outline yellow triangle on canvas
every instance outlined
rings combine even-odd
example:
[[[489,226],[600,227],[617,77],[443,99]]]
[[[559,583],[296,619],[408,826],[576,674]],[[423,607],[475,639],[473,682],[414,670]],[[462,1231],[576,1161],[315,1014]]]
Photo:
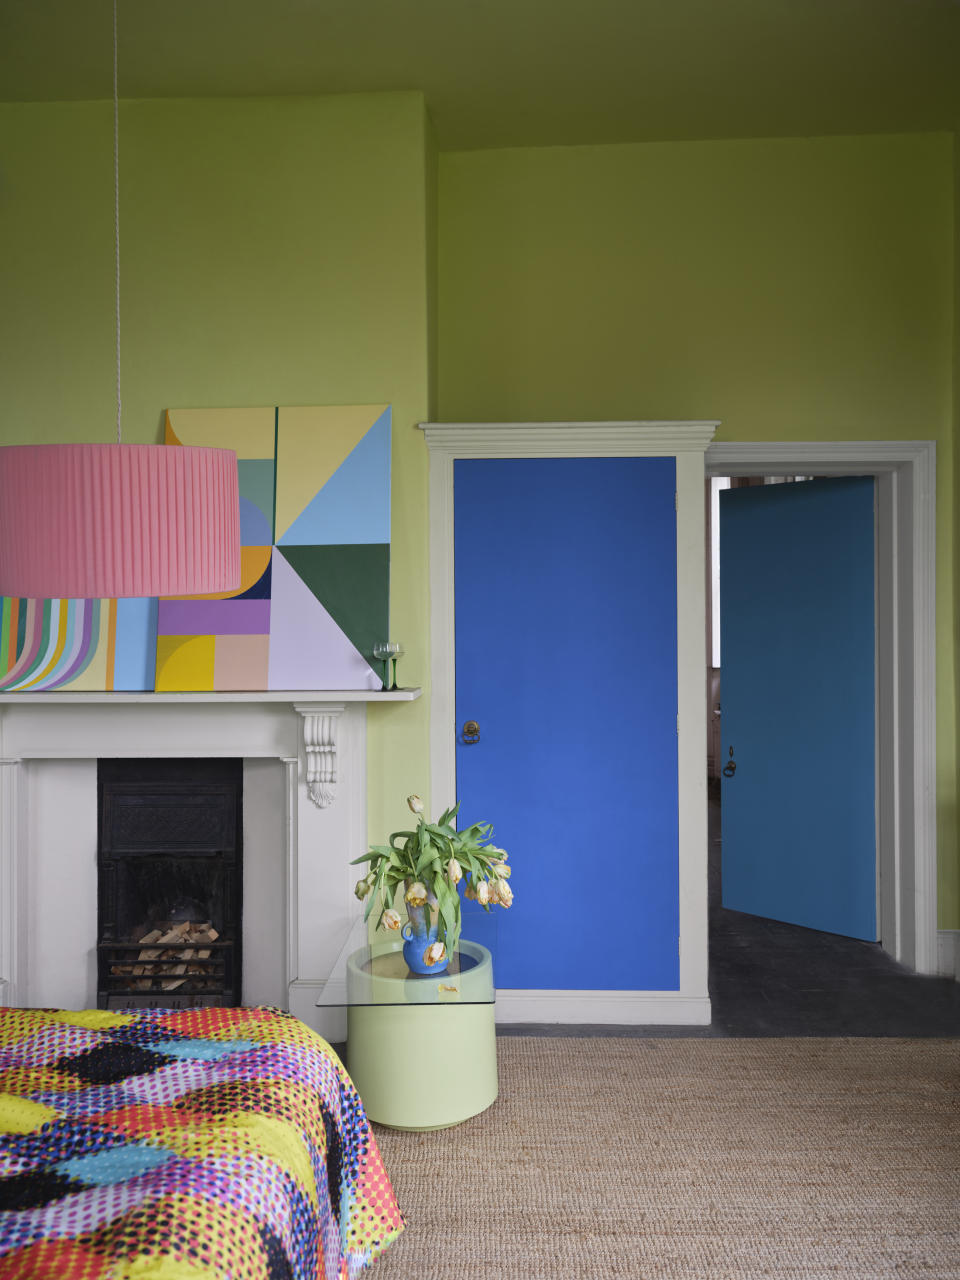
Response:
[[[253,408],[167,409],[165,423],[165,443],[233,449],[239,459],[272,459],[274,455],[275,433],[275,407]]]
[[[280,407],[278,423],[276,486],[276,526],[275,539],[277,543],[389,405],[361,405],[308,407]]]

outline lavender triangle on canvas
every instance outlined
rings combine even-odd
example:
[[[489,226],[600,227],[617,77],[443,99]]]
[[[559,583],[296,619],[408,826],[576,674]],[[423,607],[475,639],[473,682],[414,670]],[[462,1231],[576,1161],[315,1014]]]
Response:
[[[274,548],[272,558],[272,577],[268,685],[269,690],[381,689],[382,681],[282,555]]]

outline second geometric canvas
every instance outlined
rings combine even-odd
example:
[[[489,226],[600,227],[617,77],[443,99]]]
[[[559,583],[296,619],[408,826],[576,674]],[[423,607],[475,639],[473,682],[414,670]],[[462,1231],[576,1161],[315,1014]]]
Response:
[[[238,456],[243,577],[238,591],[225,595],[159,600],[157,619],[156,691],[378,689],[382,686],[372,646],[389,638],[390,501],[391,410],[382,405],[168,410],[166,417],[166,444],[233,448]]]

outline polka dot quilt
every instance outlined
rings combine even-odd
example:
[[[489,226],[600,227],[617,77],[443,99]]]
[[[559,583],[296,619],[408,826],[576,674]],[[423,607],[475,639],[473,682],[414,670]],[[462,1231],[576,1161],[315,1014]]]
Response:
[[[404,1224],[360,1100],[342,1064],[324,1041],[295,1017],[267,1008],[116,1011],[0,1010],[0,1280],[352,1280],[402,1232]]]

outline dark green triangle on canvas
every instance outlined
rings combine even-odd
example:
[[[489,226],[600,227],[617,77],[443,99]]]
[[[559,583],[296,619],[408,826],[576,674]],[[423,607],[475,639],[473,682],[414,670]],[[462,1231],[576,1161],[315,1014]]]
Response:
[[[389,639],[389,544],[353,544],[341,545],[278,546],[276,550],[282,555],[375,671],[381,666],[372,653],[375,644]]]

